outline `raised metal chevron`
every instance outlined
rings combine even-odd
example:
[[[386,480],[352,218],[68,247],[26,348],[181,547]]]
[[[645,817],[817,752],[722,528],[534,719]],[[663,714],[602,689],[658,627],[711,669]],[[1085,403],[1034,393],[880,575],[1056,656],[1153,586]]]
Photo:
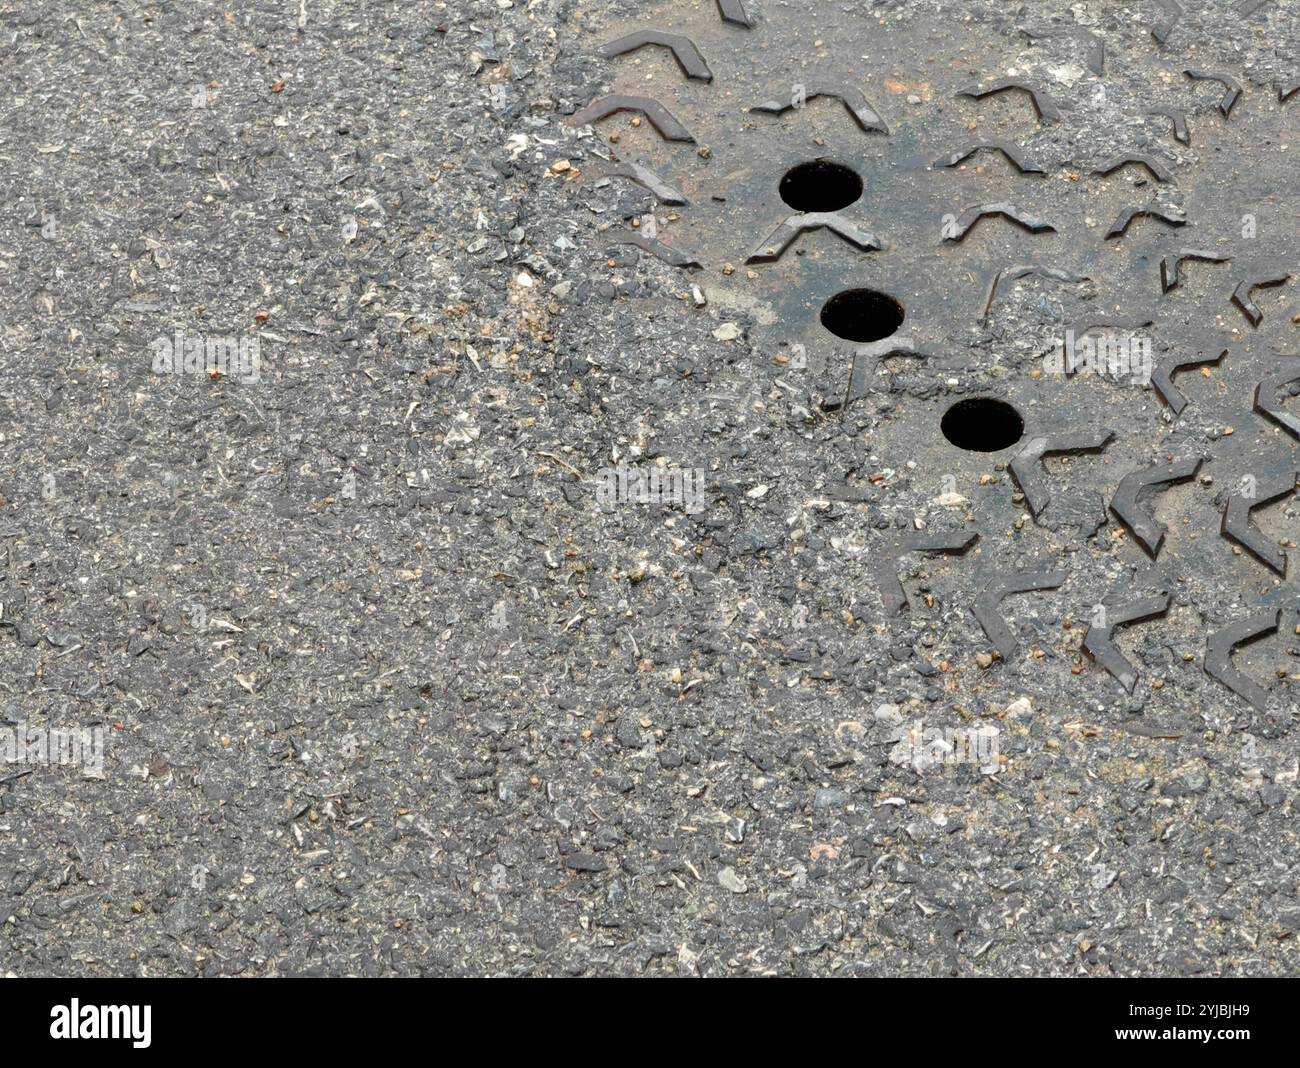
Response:
[[[930,352],[918,347],[915,339],[894,336],[871,342],[854,344],[852,350],[852,363],[843,395],[826,397],[822,403],[823,410],[832,411],[847,407],[864,398],[873,391],[874,372],[882,360],[893,357],[904,357],[921,361],[930,359]]]
[[[1103,606],[1105,626],[1090,626],[1083,638],[1082,649],[1119,682],[1130,695],[1136,686],[1138,672],[1113,643],[1112,634],[1115,628],[1166,615],[1170,606],[1171,594],[1167,591],[1162,591],[1155,595],[1139,599],[1120,607]]]
[[[714,76],[697,46],[687,36],[654,29],[648,29],[631,33],[606,44],[599,53],[607,59],[626,54],[649,44],[668,48],[687,77],[710,83]]]
[[[1165,117],[1171,120],[1175,138],[1183,144],[1190,144],[1190,135],[1184,113],[1180,111],[1167,109],[1152,109],[1147,114]]]
[[[1186,406],[1188,402],[1186,398],[1175,386],[1172,381],[1172,374],[1191,367],[1207,365],[1218,365],[1227,354],[1228,350],[1224,349],[1216,356],[1211,357],[1204,353],[1187,360],[1179,358],[1162,363],[1152,370],[1151,383],[1159,395],[1170,408],[1174,416],[1178,416]]]
[[[1162,292],[1167,293],[1182,283],[1181,268],[1183,262],[1188,259],[1213,263],[1225,263],[1231,261],[1231,257],[1214,252],[1192,249],[1183,249],[1162,258],[1160,265]]]
[[[630,232],[621,234],[613,239],[614,244],[634,246],[652,255],[671,266],[679,268],[700,269],[703,265],[695,259],[658,240],[639,233]]]
[[[924,532],[916,532],[876,556],[875,567],[881,598],[887,612],[897,614],[907,607],[906,593],[897,575],[899,557],[908,553],[962,555],[978,541],[978,534],[973,532],[963,532],[932,534]]]
[[[971,611],[1004,660],[1008,660],[1017,650],[1019,643],[999,610],[1003,599],[1009,595],[1055,589],[1065,582],[1068,574],[1064,571],[1033,571],[994,578],[977,597]]]
[[[565,120],[567,125],[574,126],[589,125],[613,114],[624,111],[640,111],[662,137],[669,141],[695,143],[695,138],[662,104],[651,97],[623,95],[610,95],[594,100],[584,108]]]
[[[1184,12],[1180,4],[1173,0],[1153,0],[1163,8],[1166,16],[1163,22],[1157,23],[1151,27],[1152,36],[1156,39],[1159,44],[1164,45],[1175,27],[1183,16]]]
[[[1121,212],[1105,236],[1107,240],[1122,236],[1134,219],[1143,216],[1157,219],[1173,227],[1180,227],[1186,224],[1186,217],[1173,208],[1159,205],[1151,205],[1128,208]]]
[[[976,141],[949,155],[935,160],[932,166],[942,168],[954,167],[980,150],[991,150],[999,152],[1021,173],[1034,174],[1046,173],[1043,168],[1025,163],[1019,155],[1016,147],[1004,141]]]
[[[839,99],[864,131],[889,133],[889,127],[869,103],[861,91],[846,83],[828,80],[818,80],[804,84],[802,100],[806,102],[821,97]],[[755,106],[750,110],[778,115],[802,106],[793,99],[787,102],[769,101]]]
[[[1280,547],[1250,524],[1250,511],[1294,493],[1296,489],[1297,471],[1291,470],[1281,474],[1259,479],[1249,475],[1250,483],[1248,489],[1230,496],[1224,509],[1221,531],[1224,536],[1240,545],[1280,576],[1285,577],[1287,568],[1287,556]]]
[[[1228,75],[1211,73],[1190,69],[1185,69],[1184,74],[1195,81],[1215,81],[1224,86],[1226,91],[1218,106],[1225,119],[1229,117],[1233,107],[1242,94],[1242,89],[1239,83]]]
[[[965,238],[977,221],[988,216],[1001,216],[1013,222],[1032,233],[1055,232],[1056,228],[1051,224],[1028,215],[1012,204],[1003,202],[971,206],[964,210],[956,219],[952,226],[945,229],[944,240],[952,242],[960,242]]]
[[[1132,533],[1136,539],[1153,558],[1159,554],[1167,529],[1137,502],[1139,495],[1153,487],[1164,488],[1191,480],[1196,475],[1204,461],[1203,457],[1183,458],[1168,465],[1159,465],[1130,473],[1121,482],[1112,499],[1110,507]]]
[[[1053,98],[1044,91],[1029,83],[1011,78],[1005,78],[992,83],[973,85],[958,91],[957,95],[977,99],[1015,89],[1023,91],[1029,95],[1038,117],[1041,121],[1056,122],[1060,121],[1060,112]]]
[[[837,213],[800,213],[789,216],[747,257],[746,264],[775,262],[802,234],[820,229],[827,229],[863,251],[881,250],[885,247],[874,235],[859,229]]]
[[[1106,176],[1127,165],[1136,164],[1144,167],[1159,183],[1167,183],[1173,181],[1172,172],[1160,161],[1150,155],[1134,152],[1115,156],[1099,166],[1092,173],[1098,176]]]
[[[722,18],[726,22],[741,25],[748,28],[754,25],[744,6],[742,0],[717,0],[717,5]]]
[[[1211,634],[1208,639],[1204,668],[1206,673],[1246,700],[1257,709],[1263,710],[1267,703],[1267,691],[1234,668],[1231,661],[1232,652],[1236,647],[1277,631],[1281,620],[1281,610],[1273,608],[1261,611]]]
[[[1253,301],[1252,294],[1254,289],[1275,287],[1285,284],[1292,276],[1288,273],[1278,273],[1253,280],[1245,280],[1238,284],[1232,295],[1232,301],[1242,312],[1255,328],[1263,321],[1263,313]]]
[[[1300,382],[1300,370],[1288,370],[1266,377],[1257,385],[1254,397],[1254,409],[1288,431],[1295,437],[1300,438],[1300,420],[1281,407],[1276,401],[1277,392],[1282,389]]]
[[[630,161],[621,161],[604,172],[606,177],[619,177],[628,179],[644,187],[656,196],[663,205],[674,206],[687,206],[689,202],[687,198],[653,171],[643,165]]]
[[[1032,516],[1036,519],[1050,502],[1051,494],[1041,463],[1044,456],[1053,455],[1100,452],[1116,437],[1112,430],[1060,434],[1032,439],[1009,464],[1009,469],[1021,489]]]

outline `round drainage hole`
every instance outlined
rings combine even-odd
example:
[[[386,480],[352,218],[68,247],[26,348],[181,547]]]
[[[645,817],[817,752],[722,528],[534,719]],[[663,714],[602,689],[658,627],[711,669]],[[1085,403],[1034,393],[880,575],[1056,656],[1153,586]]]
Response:
[[[1011,405],[999,400],[988,398],[972,398],[955,403],[943,416],[941,428],[946,440],[960,449],[977,452],[996,452],[1010,447],[1020,441],[1024,431],[1023,419]]]
[[[863,343],[877,341],[894,334],[903,323],[905,312],[902,304],[886,294],[867,289],[856,289],[839,293],[825,303],[820,316],[822,324],[834,335],[848,341]]]
[[[803,212],[834,212],[853,204],[863,193],[863,181],[855,171],[844,165],[826,160],[818,160],[796,165],[786,173],[780,182],[779,193],[784,202],[795,210]]]

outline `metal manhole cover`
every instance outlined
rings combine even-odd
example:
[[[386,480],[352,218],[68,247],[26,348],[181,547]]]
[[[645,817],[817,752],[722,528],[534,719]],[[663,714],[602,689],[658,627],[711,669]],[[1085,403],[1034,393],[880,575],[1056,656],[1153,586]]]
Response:
[[[1300,391],[1296,82],[1296,14],[1283,7],[1165,19],[1076,6],[1074,19],[963,15],[961,7],[881,5],[852,14],[794,3],[656,4],[627,19],[591,12],[572,48],[606,60],[600,92],[567,119],[592,158],[573,194],[616,216],[601,236],[680,269],[683,294],[695,290],[725,318],[741,319],[758,362],[747,400],[773,395],[796,429],[779,446],[791,472],[810,472],[805,498],[821,500],[818,566],[808,580],[824,602],[833,591],[863,623],[924,647],[949,694],[977,692],[989,684],[956,668],[994,655],[1028,687],[1059,685],[1077,709],[1117,708],[1179,718],[1212,699],[1228,719],[1269,734],[1289,722],[1296,671],[1294,552],[1300,412],[1287,412],[1287,397]],[[1204,44],[1212,30],[1232,41],[1233,60]]]

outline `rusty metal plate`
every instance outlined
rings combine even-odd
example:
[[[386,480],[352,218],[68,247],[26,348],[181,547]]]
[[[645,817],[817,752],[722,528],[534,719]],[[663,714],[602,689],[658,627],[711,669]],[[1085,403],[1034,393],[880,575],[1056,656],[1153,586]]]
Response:
[[[638,240],[647,254],[680,268],[682,292],[747,318],[747,340],[767,361],[759,392],[777,388],[799,399],[814,441],[848,443],[856,459],[810,486],[852,507],[917,502],[963,551],[924,555],[924,598],[898,595],[894,568],[904,543],[864,532],[857,547],[880,560],[874,568],[846,557],[843,579],[863,586],[866,618],[916,612],[955,661],[976,647],[1022,668],[1047,655],[1087,681],[1087,694],[1121,695],[1144,682],[1110,643],[1112,626],[1140,624],[1164,650],[1147,658],[1165,665],[1147,698],[1172,710],[1215,680],[1214,699],[1290,707],[1296,589],[1294,476],[1298,463],[1300,368],[1300,224],[1300,110],[1283,50],[1259,42],[1295,27],[1292,13],[1240,10],[1212,16],[1259,45],[1252,65],[1178,47],[1190,17],[1173,3],[1130,18],[945,20],[774,3],[681,3],[650,4],[634,20],[593,16],[573,50],[623,53],[608,64],[608,93],[649,102],[646,123],[619,114],[591,126],[591,151],[618,163],[583,179],[630,178],[659,198],[649,212],[611,225],[609,241]],[[1282,613],[1278,635],[1232,653],[1240,627],[1263,612]],[[1015,640],[1016,618],[1036,598],[1032,616],[1056,621],[1027,644]],[[663,111],[692,133],[689,145],[663,140]],[[677,41],[677,48],[625,48],[639,40]],[[999,608],[1002,592],[1034,591]],[[1037,572],[1054,581],[1020,583]]]

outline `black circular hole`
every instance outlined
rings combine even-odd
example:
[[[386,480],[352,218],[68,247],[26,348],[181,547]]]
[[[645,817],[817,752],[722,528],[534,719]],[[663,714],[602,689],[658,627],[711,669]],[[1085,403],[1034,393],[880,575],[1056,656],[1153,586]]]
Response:
[[[867,289],[857,289],[841,292],[826,302],[820,316],[822,324],[833,334],[848,341],[865,343],[883,339],[896,332],[904,320],[905,310],[899,302],[886,294]]]
[[[1015,408],[1003,401],[990,398],[971,398],[955,403],[943,416],[941,428],[946,440],[960,449],[977,452],[996,452],[1010,447],[1020,441],[1024,431],[1024,421]]]
[[[796,210],[803,212],[834,212],[853,204],[863,193],[863,182],[857,173],[847,166],[828,160],[818,160],[796,165],[785,174],[780,183],[779,192],[785,203]]]

